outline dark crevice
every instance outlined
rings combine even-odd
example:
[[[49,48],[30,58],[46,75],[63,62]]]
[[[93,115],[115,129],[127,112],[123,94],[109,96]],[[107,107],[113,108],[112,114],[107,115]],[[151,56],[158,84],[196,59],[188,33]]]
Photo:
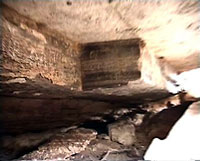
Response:
[[[114,109],[113,113],[106,115],[102,116],[104,117],[99,117],[99,120],[89,120],[80,125],[80,127],[92,129],[96,130],[98,133],[99,134],[107,134],[108,136],[108,125],[117,121],[117,120],[121,120],[129,118],[135,118],[133,117],[137,114],[146,114],[146,111],[139,109],[133,108],[129,107],[131,108],[126,108],[130,110],[131,111],[121,114],[114,113],[117,111],[117,110],[121,110],[120,109],[116,109],[116,111]],[[117,118],[115,117],[116,115],[117,117]]]
[[[45,140],[38,144],[31,147],[26,148],[28,147],[22,149],[16,154],[14,158],[11,159],[17,159],[24,155],[34,151],[39,149],[37,148],[49,142],[50,140],[51,139],[46,139],[48,140]]]
[[[108,136],[108,127],[107,129],[108,124],[109,124],[115,121],[115,119],[111,117],[109,118],[108,118],[100,120],[90,120],[83,123],[80,127],[92,129],[96,130],[98,134],[107,134]],[[101,121],[104,120],[106,121]]]
[[[69,7],[70,5],[71,7],[72,3],[71,1],[67,1],[66,3]]]
[[[10,160],[14,160],[19,158],[24,155],[29,153],[38,149],[38,147],[43,145],[49,142],[50,140],[50,138],[46,139],[42,141],[37,144],[31,146],[17,147],[18,145],[17,141],[15,144],[15,142],[11,143],[14,144],[8,148],[9,147],[4,148],[2,144],[0,147],[0,161],[3,160],[1,161]],[[7,136],[8,138],[8,135]]]

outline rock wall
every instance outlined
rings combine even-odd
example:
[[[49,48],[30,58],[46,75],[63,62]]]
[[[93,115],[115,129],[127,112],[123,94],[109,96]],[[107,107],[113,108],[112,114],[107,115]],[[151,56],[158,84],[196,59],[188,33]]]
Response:
[[[41,77],[54,84],[63,85],[74,88],[81,89],[80,70],[80,63],[78,58],[79,54],[78,49],[75,43],[69,40],[64,40],[63,36],[55,31],[50,31],[46,25],[40,24],[20,15],[16,12],[4,6],[2,14],[2,52],[2,62],[1,64],[2,68],[1,77],[3,77],[7,83],[15,81],[22,80],[27,78],[32,79],[37,77]]]
[[[27,131],[31,131],[35,132],[65,126],[65,127],[74,125],[78,125],[94,117],[100,117],[107,114],[111,113],[115,108],[119,107],[119,105],[102,102],[85,100],[75,99],[36,99],[26,98],[4,97],[0,97],[1,106],[0,115],[1,133],[9,133],[16,134],[23,133]]]
[[[138,67],[138,62],[140,55],[140,50],[139,46],[140,42],[140,39],[128,39],[126,40],[121,40],[104,42],[88,43],[84,44],[81,54],[81,64],[82,78],[83,90],[90,90],[94,88],[118,87],[120,86],[127,85],[129,81],[132,81],[140,79],[141,73]]]

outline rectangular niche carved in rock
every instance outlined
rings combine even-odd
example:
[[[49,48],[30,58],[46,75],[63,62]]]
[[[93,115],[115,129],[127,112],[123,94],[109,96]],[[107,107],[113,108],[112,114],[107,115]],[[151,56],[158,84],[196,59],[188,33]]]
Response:
[[[117,87],[122,85],[126,85],[129,81],[133,81],[139,79],[141,74],[138,68],[138,61],[140,54],[139,39],[130,39],[126,40],[118,40],[114,41],[102,42],[88,43],[83,46],[83,52],[81,56],[81,62],[82,82],[82,86],[83,90],[91,90],[97,88],[110,88]]]

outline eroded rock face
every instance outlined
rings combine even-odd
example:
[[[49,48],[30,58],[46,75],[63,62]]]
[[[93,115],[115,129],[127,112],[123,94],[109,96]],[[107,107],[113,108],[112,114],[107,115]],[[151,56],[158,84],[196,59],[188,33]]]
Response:
[[[4,96],[10,96],[28,98],[60,98],[73,97],[75,96],[98,100],[115,101],[119,100],[135,103],[152,100],[165,97],[169,94],[166,90],[157,88],[140,81],[140,70],[137,65],[139,60],[139,45],[140,39],[121,40],[106,42],[86,43],[82,44],[68,39],[64,34],[52,29],[46,25],[21,14],[11,7],[7,7],[6,2],[1,5],[2,13],[1,17],[2,21],[1,27],[2,33],[2,39],[1,76],[1,84],[2,88],[0,94]],[[88,82],[94,88],[105,86],[110,87],[108,88],[102,88],[85,92],[79,92],[83,86],[87,87]],[[87,63],[91,57],[95,55],[99,55],[101,58],[96,61]],[[103,67],[95,77],[95,73],[99,66]],[[102,54],[97,53],[104,53],[104,58],[107,54],[107,62],[102,59]],[[118,88],[109,88],[114,84]],[[102,76],[101,81],[99,81],[99,74]],[[99,62],[108,64],[102,66]],[[113,55],[116,59],[109,59]],[[97,68],[89,67],[92,65]],[[134,81],[130,83],[131,80],[136,80],[136,82]],[[162,95],[156,94],[157,93],[162,93]],[[154,93],[153,98],[151,93]],[[130,61],[129,64],[125,62]],[[121,86],[125,84],[128,86]],[[111,55],[108,54],[112,51]],[[127,54],[123,55],[122,52]]]
[[[36,99],[7,97],[1,97],[1,111],[0,115],[1,119],[1,133],[20,134],[27,132],[36,132],[55,128],[57,127],[78,125],[85,121],[90,119],[95,116],[100,117],[107,114],[112,113],[113,110],[119,106],[115,104],[96,101],[73,99]]]
[[[199,34],[199,1],[197,0],[178,1],[174,0],[160,1],[123,1],[125,2],[117,1],[93,1],[89,2],[81,1],[67,1],[63,0],[59,1],[13,1],[3,0],[6,4],[17,11],[21,14],[45,25],[48,25],[52,29],[59,31],[64,34],[72,40],[83,43],[107,41],[123,39],[129,39],[139,37],[147,43],[147,48],[151,54],[154,54],[159,57],[161,56],[165,57],[172,62],[172,63],[178,70],[183,71],[192,69],[198,67],[199,41],[200,41]]]
[[[92,161],[97,160],[108,161],[112,160],[113,161],[124,161],[131,160],[142,159],[142,158],[137,148],[124,146],[118,143],[112,141],[108,139],[101,139],[97,138],[99,139],[92,140],[85,150],[78,154],[70,157],[69,160],[72,161],[76,161],[80,160],[87,161],[91,160]]]
[[[125,85],[127,85],[129,81],[140,80],[141,74],[140,70],[138,66],[138,60],[140,56],[140,39],[129,39],[127,40],[122,40],[102,42],[90,43],[85,44],[82,48],[82,52],[80,60],[81,64],[82,78],[83,90],[89,90],[97,88],[115,87],[119,87]]]
[[[73,161],[78,160],[116,160],[128,160],[141,159],[152,140],[156,137],[161,138],[165,138],[174,124],[182,115],[191,103],[192,102],[186,102],[179,105],[164,108],[162,111],[153,112],[145,111],[136,111],[133,107],[133,109],[123,107],[111,113],[108,113],[101,117],[99,116],[91,117],[90,124],[86,123],[81,125],[81,127],[75,126],[68,128],[56,129],[43,132],[23,134],[15,137],[7,136],[1,138],[3,147],[1,150],[1,158],[17,158],[24,154],[24,159],[40,159],[49,158],[53,159],[58,158],[66,158]]]
[[[1,77],[3,77],[2,83],[14,83],[21,82],[16,79],[25,79],[20,83],[25,83],[26,79],[32,79],[37,78],[43,81],[45,80],[51,83],[81,89],[80,80],[80,71],[78,70],[80,65],[78,58],[78,48],[77,50],[73,47],[74,43],[55,32],[53,32],[46,27],[41,25],[34,21],[18,14],[18,13],[8,7],[4,6],[2,9],[2,50],[3,54],[1,66],[2,68]]]
[[[48,130],[50,131],[46,131],[38,133],[25,133],[20,135],[14,136],[2,136],[0,139],[1,144],[0,151],[0,159],[3,160],[8,160],[20,157],[20,156],[29,151],[33,150],[50,139],[53,136],[60,131],[58,130]]]
[[[137,66],[140,52],[139,39],[130,40],[90,43],[81,44],[68,39],[64,34],[52,29],[49,25],[43,24],[24,15],[4,3],[1,5],[2,13],[1,17],[2,21],[1,27],[2,33],[2,48],[0,80],[1,90],[0,89],[1,111],[0,117],[2,128],[1,133],[13,133],[17,134],[25,132],[45,130],[62,126],[71,126],[80,123],[89,119],[93,116],[98,116],[118,106],[113,102],[118,101],[119,103],[134,104],[165,97],[169,95],[168,91],[146,84],[140,80],[140,70]],[[103,86],[112,87],[113,84],[118,87],[110,88],[103,88],[87,91],[80,91],[84,84],[86,88],[88,84],[93,88],[101,87],[103,81]],[[89,58],[96,53],[101,59],[95,58],[88,63]],[[116,59],[111,59],[109,54],[111,50]],[[106,65],[100,66],[104,61],[105,55],[107,58]],[[83,99],[89,99],[96,100],[89,103]],[[102,68],[95,77],[98,67]],[[99,82],[99,73],[103,78]],[[89,67],[92,63],[97,68]],[[103,101],[112,102],[107,104]],[[126,63],[130,58],[131,62]],[[126,86],[121,86],[121,84],[126,84]],[[94,107],[92,107],[91,103],[94,103]],[[130,82],[132,79],[137,81]]]
[[[37,159],[41,160],[52,159],[65,159],[72,155],[80,152],[83,151],[90,142],[91,140],[95,139],[97,134],[94,130],[88,129],[79,128],[79,129],[70,130],[68,133],[62,133],[55,135],[53,139],[48,143],[40,147],[39,148],[37,151],[33,152],[22,157],[21,159]]]
[[[15,137],[7,136],[2,138],[4,149],[14,158],[27,150],[32,152],[23,156],[24,159],[65,159],[76,160],[81,158],[87,160],[132,160],[136,157],[141,157],[154,137],[165,138],[174,124],[194,100],[193,99],[184,101],[178,95],[164,100],[159,100],[170,95],[166,88],[176,85],[171,76],[176,76],[181,72],[198,67],[199,41],[199,18],[198,1],[167,1],[123,2],[111,1],[105,2],[37,1],[8,1],[4,0],[1,4],[2,13],[1,18],[2,43],[0,61],[0,86],[1,105],[0,116],[1,134],[21,134]],[[105,134],[99,134],[96,140],[97,132],[92,128],[88,129],[77,127],[88,120],[98,119],[108,125],[109,137],[103,126]],[[75,129],[63,129],[61,131],[54,129],[60,127],[68,127],[76,124]],[[30,131],[39,133],[22,134]],[[184,90],[190,91],[190,86]],[[104,118],[112,118],[108,121]],[[175,89],[175,94],[179,91]],[[40,148],[35,150],[30,148]],[[41,132],[50,129],[49,131]]]
[[[128,145],[132,145],[136,142],[135,129],[133,122],[130,121],[132,120],[121,120],[121,121],[111,124],[108,126],[109,135],[112,141],[115,141],[127,146]]]

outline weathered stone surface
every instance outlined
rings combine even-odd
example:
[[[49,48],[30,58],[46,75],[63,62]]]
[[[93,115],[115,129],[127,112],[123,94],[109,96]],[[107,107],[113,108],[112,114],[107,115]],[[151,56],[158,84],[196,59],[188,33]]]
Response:
[[[86,95],[82,95],[81,97],[84,98],[97,99],[106,101],[110,101],[123,102],[126,104],[126,103],[139,104],[147,102],[149,102],[165,98],[170,96],[171,94],[165,89],[155,86],[150,85],[141,80],[137,80],[135,81],[131,81],[127,86],[123,86],[114,88],[102,88],[94,89],[90,91],[85,91]]]
[[[52,83],[45,83],[41,81],[34,81],[26,80],[26,83],[16,83],[2,84],[1,99],[0,97],[1,111],[0,115],[1,123],[1,132],[10,133],[22,133],[26,131],[32,131],[43,130],[63,126],[71,126],[75,124],[79,124],[84,121],[97,116],[102,116],[110,113],[120,107],[124,107],[124,103],[131,108],[137,108],[137,106],[134,106],[130,103],[138,103],[144,101],[144,97],[154,99],[160,97],[159,94],[153,98],[150,97],[151,93],[144,95],[144,91],[137,95],[127,97],[123,96],[113,96],[107,97],[107,95],[100,95],[92,93],[78,93],[75,91],[71,91],[64,87],[51,84]],[[112,113],[117,117],[115,118],[120,117],[120,114],[116,114]],[[89,98],[93,100],[85,100]],[[143,95],[143,98],[139,98]],[[150,100],[147,99],[146,102]],[[108,102],[103,102],[106,100]]]
[[[99,160],[126,160],[141,159],[148,146],[153,138],[157,137],[162,138],[166,137],[169,131],[174,124],[180,117],[184,112],[187,108],[190,103],[185,104],[177,106],[175,105],[171,107],[166,108],[161,111],[157,111],[157,113],[149,113],[143,114],[135,109],[131,109],[123,107],[115,111],[106,113],[107,116],[115,118],[113,119],[107,118],[107,121],[105,117],[99,115],[95,118],[101,118],[105,123],[105,125],[101,127],[99,124],[92,119],[91,121],[95,122],[93,128],[97,129],[98,127],[105,128],[108,120],[122,119],[124,120],[122,121],[113,122],[111,125],[117,125],[116,129],[118,133],[114,134],[119,136],[127,133],[130,135],[134,134],[134,138],[137,138],[134,142],[134,146],[129,145],[121,145],[125,142],[131,142],[130,138],[131,137],[122,138],[118,137],[118,141],[122,141],[122,144],[117,143],[110,140],[110,137],[105,134],[99,134],[96,140],[94,140],[87,146],[85,150],[75,155],[69,156],[69,160]],[[53,137],[59,133],[66,133],[66,135],[71,128],[76,128],[76,126],[74,127],[48,131],[43,133],[36,134],[32,133],[16,136],[18,137],[11,137],[3,138],[7,144],[3,144],[5,148],[5,146],[14,147],[9,150],[14,152],[16,153],[11,153],[13,156],[21,150],[26,149],[26,150],[35,145],[38,146],[38,142],[43,142],[43,141],[57,138]],[[30,157],[33,159],[39,157],[39,150],[35,150]],[[134,127],[134,131],[130,131],[130,124]],[[21,138],[25,142],[19,142]],[[62,137],[58,139],[62,142]],[[15,150],[18,146],[19,151]],[[56,121],[57,124],[62,122]],[[51,122],[52,126],[55,123]],[[86,127],[86,124],[81,126]],[[48,143],[43,146],[49,145]],[[22,152],[26,154],[26,151]],[[69,152],[63,152],[66,154]],[[66,124],[61,126],[68,125]],[[16,146],[9,146],[14,145]],[[121,124],[118,123],[121,122]],[[129,128],[123,128],[128,127]],[[54,144],[57,145],[57,143]]]
[[[63,40],[62,36],[56,35],[53,33],[46,27],[41,28],[37,23],[20,15],[16,12],[4,6],[2,14],[3,21],[2,32],[2,60],[1,67],[2,69],[1,76],[5,77],[10,80],[3,80],[2,83],[21,82],[16,79],[30,79],[37,78],[43,81],[48,81],[54,84],[63,85],[74,88],[79,89],[81,88],[80,71],[80,65],[78,57],[78,50],[73,49],[73,43],[69,40]]]
[[[176,97],[151,103],[147,107],[134,105],[156,101],[169,96],[168,90],[177,85],[170,76],[176,76],[181,72],[195,68],[199,65],[199,15],[198,1],[144,1],[125,2],[111,1],[106,2],[52,1],[47,2],[39,1],[8,1],[4,0],[1,4],[1,26],[2,40],[0,62],[0,97],[1,106],[0,113],[0,119],[1,133],[22,133],[26,131],[38,131],[60,127],[76,125],[93,118],[103,118],[102,115],[114,115],[114,120],[132,112],[127,110],[117,113],[112,111],[122,105],[138,109],[138,113],[131,117],[131,121],[117,125],[116,141],[129,146],[133,144],[142,149],[139,153],[134,148],[123,151],[119,148],[128,147],[113,142],[106,136],[99,136],[100,143],[94,143],[93,150],[86,148],[90,140],[90,136],[84,133],[83,139],[79,140],[81,136],[71,133],[58,134],[48,143],[26,157],[31,158],[48,158],[52,159],[69,157],[74,154],[86,149],[90,153],[95,152],[95,159],[108,160],[116,160],[120,158],[118,154],[122,152],[121,161],[142,155],[151,141],[154,137],[165,138],[171,128],[184,112],[193,100],[184,101]],[[33,135],[29,141],[33,139],[32,146],[49,139],[55,134],[44,133],[44,138],[40,135]],[[26,141],[21,144],[17,141],[25,137],[18,137],[14,142],[12,137],[8,145],[14,145],[23,149],[27,146]],[[122,43],[122,39],[129,41],[135,39],[140,39],[142,43],[137,45]],[[80,140],[81,147],[70,146],[72,140],[74,146]],[[16,155],[20,151],[15,151],[11,148],[11,154]],[[96,53],[97,58],[92,65],[92,58]],[[73,134],[71,142],[69,136]],[[80,91],[83,85],[84,91]],[[46,153],[40,153],[43,149]],[[115,75],[118,71],[117,80]],[[95,138],[96,133],[91,135]],[[172,87],[167,85],[168,81]],[[121,87],[116,87],[119,83]],[[113,88],[104,88],[108,86]],[[106,101],[111,103],[101,102]]]
[[[25,133],[20,135],[14,136],[9,135],[0,137],[1,146],[0,149],[0,160],[7,160],[14,159],[19,157],[25,153],[31,151],[36,148],[40,145],[46,142],[53,136],[57,133],[61,131],[62,130],[51,130],[47,131],[38,133]]]
[[[90,43],[78,45],[77,43],[70,40],[65,36],[57,31],[50,28],[46,25],[33,20],[32,19],[20,14],[13,9],[3,4],[2,5],[2,48],[1,77],[2,91],[0,91],[2,95],[10,95],[18,97],[32,97],[61,98],[69,96],[76,96],[78,95],[68,91],[73,90],[81,90],[82,87],[88,83],[94,85],[97,78],[92,79],[89,83],[88,77],[86,80],[82,79],[88,71],[83,67],[84,61],[87,66],[87,52],[97,52],[94,48],[92,50],[86,49],[92,46],[100,49],[105,48],[109,51],[112,51],[114,46],[117,48],[117,53],[123,57],[119,59],[114,50],[112,55],[117,59],[112,59],[115,63],[110,63],[113,67],[111,68],[107,66],[108,70],[114,70],[113,74],[121,77],[118,81],[114,80],[115,75],[112,79],[113,83],[103,76],[101,83],[98,86],[106,85],[110,87],[119,83],[129,85],[116,88],[102,88],[84,93],[85,94],[80,93],[78,96],[91,99],[93,97],[97,99],[114,101],[120,99],[125,101],[129,100],[136,103],[145,101],[154,100],[168,95],[168,91],[143,83],[145,82],[139,80],[130,82],[130,80],[140,79],[140,71],[137,66],[139,55],[139,39],[134,40],[120,41],[103,42],[94,44]],[[61,85],[63,86],[58,87],[59,95],[49,89],[54,88],[51,84]],[[45,90],[48,88],[48,92],[44,92],[41,88],[44,84]],[[35,81],[34,86],[27,80]],[[120,54],[125,51],[129,54],[127,55]],[[128,49],[132,43],[133,45],[130,50]],[[153,92],[154,94],[155,98],[151,98]],[[127,72],[132,74],[122,75]],[[136,53],[131,56],[129,55],[133,52]],[[110,57],[108,56],[107,62],[109,62]],[[100,61],[106,62],[102,59],[97,60]],[[81,59],[82,63],[83,71],[81,68]],[[126,96],[132,96],[126,99]],[[157,94],[155,93],[161,93],[164,95]],[[68,95],[64,93],[70,93]],[[80,55],[82,55],[80,60]]]
[[[183,97],[185,96],[182,94],[176,94],[178,95],[171,96],[165,99],[162,99],[158,101],[150,102],[152,103],[143,104],[142,107],[143,109],[148,111],[149,112],[157,113],[165,109],[167,109],[171,107],[178,106],[176,105],[181,105],[181,103],[186,101],[186,99],[185,101]]]
[[[62,159],[66,158],[71,161],[81,160],[86,161],[102,160],[107,161],[113,160],[114,161],[125,161],[130,160],[141,159],[142,155],[140,152],[140,148],[136,148],[132,146],[125,146],[121,144],[111,141],[105,133],[103,138],[101,133],[95,140],[96,134],[95,130],[73,127],[69,128],[64,128],[53,130],[51,130],[39,133],[26,133],[21,135],[15,136],[17,137],[8,136],[1,138],[2,144],[0,151],[0,160],[17,159],[42,159],[40,158]],[[55,150],[56,148],[61,150]]]
[[[132,120],[121,120],[115,123],[111,124],[108,125],[108,129],[109,135],[112,141],[115,141],[127,146],[129,145],[133,145],[136,141],[137,140],[135,134],[135,127],[133,123],[133,122],[130,121]]]
[[[134,125],[138,127],[139,126],[142,124],[145,114],[137,113],[137,115],[136,113],[132,119]]]
[[[195,68],[199,65],[199,44],[200,40],[199,23],[199,0],[183,1],[172,0],[162,1],[113,1],[67,1],[63,0],[59,1],[15,1],[3,0],[6,4],[17,11],[21,14],[33,19],[34,20],[39,23],[45,24],[51,28],[63,33],[72,40],[85,43],[125,39],[140,38],[144,40],[150,53],[154,54],[158,57],[162,56],[169,60],[176,69],[181,72]]]
[[[81,88],[80,71],[76,68],[81,66],[77,60],[77,57],[80,53],[78,44],[72,41],[58,32],[66,33],[66,35],[70,35],[70,31],[75,29],[77,33],[80,32],[77,41],[81,44],[81,38],[89,39],[98,42],[98,38],[102,39],[101,41],[115,40],[122,39],[127,39],[126,34],[131,36],[127,38],[139,38],[144,41],[146,51],[142,53],[142,57],[162,57],[174,67],[176,72],[180,72],[194,68],[198,65],[198,53],[196,45],[191,45],[193,47],[186,50],[180,45],[190,46],[191,38],[192,40],[199,43],[199,36],[198,38],[199,31],[195,28],[198,17],[197,15],[198,11],[196,7],[198,6],[198,2],[187,2],[191,5],[187,6],[185,2],[180,2],[170,1],[159,3],[150,1],[145,3],[138,1],[134,1],[134,3],[126,2],[114,2],[110,3],[106,2],[72,2],[70,6],[65,1],[53,2],[26,2],[16,1],[14,2],[5,0],[2,5],[3,7],[3,22],[7,21],[12,24],[10,27],[11,31],[17,30],[11,27],[14,23],[14,26],[18,26],[20,31],[18,34],[21,32],[26,34],[21,36],[27,44],[27,36],[37,40],[45,44],[52,44],[51,48],[44,45],[45,49],[52,51],[52,54],[55,59],[63,63],[55,63],[54,59],[45,62],[50,73],[41,70],[40,68],[47,70],[45,66],[38,64],[39,68],[33,68],[32,75],[25,73],[30,77],[36,77],[38,73],[42,77],[55,83],[68,85],[68,87],[79,89]],[[155,68],[151,68],[147,65],[142,71],[142,78],[150,79],[151,80],[158,85],[162,84],[162,74],[158,73],[161,71],[155,72]],[[97,36],[102,26],[104,26],[110,21],[104,21],[101,16],[105,16],[106,20],[110,19],[117,20],[115,25],[108,23],[112,26],[106,33],[102,28],[101,33],[101,38]],[[190,29],[192,35],[186,39],[184,39],[184,43],[173,43],[174,38],[176,40],[177,34],[187,33],[190,34]],[[159,36],[168,32],[172,26],[177,27],[175,33],[162,36]],[[91,34],[85,35],[84,25],[92,28]],[[133,93],[128,90],[124,90],[120,88],[111,92],[124,91],[121,93]],[[166,15],[162,23],[156,16],[157,14],[162,15]],[[71,28],[67,25],[73,26],[74,22],[80,25],[80,30],[77,30],[76,27]],[[86,16],[82,10],[84,7],[84,11],[88,11],[92,8],[95,9],[95,14],[92,9]],[[38,46],[33,43],[31,46],[39,50],[41,46]],[[64,52],[67,56],[66,59],[70,61],[62,61]],[[169,11],[162,8],[167,6],[173,9]],[[75,14],[77,10],[81,10],[79,17]],[[54,14],[50,13],[55,6],[57,6]],[[42,60],[36,51],[36,58],[32,57],[38,61],[37,57]],[[152,14],[145,14],[151,12],[152,12],[151,7],[156,8]],[[184,17],[192,16],[194,19],[184,19]],[[95,21],[97,18],[101,27],[99,27]],[[127,24],[123,21],[133,24],[127,28]],[[137,85],[134,81],[132,85],[136,86],[133,90],[137,89]],[[102,12],[101,14],[96,14],[96,9]],[[154,66],[156,64],[153,60],[149,62]],[[81,46],[87,45],[88,41],[85,41]],[[71,17],[62,13],[65,11],[64,13],[70,13]],[[87,21],[87,25],[83,23],[77,23],[83,21]],[[22,73],[17,74],[23,76],[24,72],[22,69]],[[67,28],[61,27],[57,24],[61,24]],[[120,27],[123,32],[117,32]],[[108,37],[104,34],[111,33]],[[7,82],[12,82],[18,80],[16,79]],[[76,17],[77,18],[72,21],[72,17]],[[179,25],[178,21],[182,21],[181,25]],[[76,34],[72,31],[74,38]],[[181,14],[183,9],[185,14]],[[130,17],[134,18],[134,21],[130,19]],[[98,30],[93,27],[98,26]],[[106,10],[101,10],[102,8],[106,8]],[[7,23],[4,23],[4,29]],[[177,55],[172,53],[181,53]],[[121,19],[123,14],[124,20]],[[68,67],[65,63],[70,64]],[[25,12],[29,9],[29,13]],[[96,36],[94,40],[92,36]],[[149,76],[154,72],[153,76]],[[51,63],[55,64],[52,67]],[[114,35],[119,35],[116,37],[112,35]],[[116,25],[118,26],[116,31]],[[114,32],[112,33],[112,27]],[[39,72],[35,72],[37,69]],[[107,94],[104,90],[104,94]]]
[[[109,140],[101,139],[94,139],[96,140],[92,140],[85,150],[78,154],[70,157],[69,160],[72,161],[76,161],[80,160],[87,161],[100,161],[98,160],[105,161],[124,161],[142,159],[142,157],[139,153],[138,149],[137,149],[134,147],[127,147],[115,142]]]
[[[70,130],[70,131],[66,133],[62,133],[58,134],[46,144],[40,146],[38,150],[21,157],[21,159],[36,159],[40,160],[53,159],[57,160],[58,159],[62,159],[62,160],[66,159],[70,156],[74,154],[78,153],[84,150],[90,142],[91,140],[95,139],[97,134],[96,131],[90,129],[78,128],[79,129]]]
[[[141,74],[138,65],[138,60],[140,56],[140,51],[139,47],[140,39],[132,39],[134,40],[128,39],[130,40],[111,41],[107,42],[101,42],[91,43],[85,44],[82,50],[81,61],[82,78],[83,90],[87,90],[95,88],[104,87],[116,87],[124,85],[127,85],[129,81],[140,79]]]
[[[111,113],[111,112],[120,105],[116,105],[108,103],[102,102],[85,100],[71,99],[38,99],[24,98],[4,97],[0,97],[1,107],[0,117],[1,121],[1,133],[23,133],[27,131],[38,131],[56,128],[57,127],[77,125],[89,119],[94,116],[100,116]]]

